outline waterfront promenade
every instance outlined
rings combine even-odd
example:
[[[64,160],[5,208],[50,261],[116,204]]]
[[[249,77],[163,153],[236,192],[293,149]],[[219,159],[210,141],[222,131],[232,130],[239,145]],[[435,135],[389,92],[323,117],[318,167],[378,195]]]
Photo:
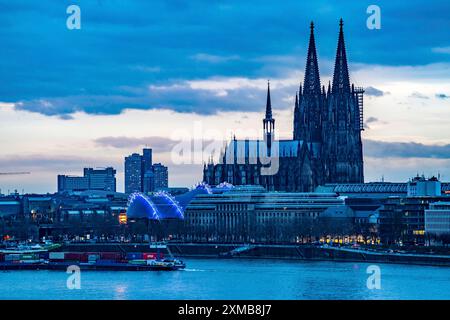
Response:
[[[340,261],[390,263],[444,266],[450,267],[450,251],[444,248],[437,254],[425,253],[399,252],[379,248],[378,250],[361,247],[357,249],[345,246],[311,245],[299,245],[237,244],[197,243],[180,243],[174,242],[168,244],[169,250],[175,255],[181,257],[214,258],[235,258],[270,259],[302,260],[321,261],[329,260],[334,261]],[[58,249],[59,251],[92,252],[100,251],[111,252],[149,252],[149,245],[144,243],[131,243],[121,244],[117,243],[105,244],[67,244]]]

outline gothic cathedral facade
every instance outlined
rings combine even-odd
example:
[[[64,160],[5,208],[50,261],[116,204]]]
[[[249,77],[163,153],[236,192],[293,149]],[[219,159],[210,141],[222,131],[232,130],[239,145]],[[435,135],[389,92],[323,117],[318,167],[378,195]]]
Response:
[[[319,185],[329,183],[364,183],[363,156],[361,134],[363,127],[363,89],[350,84],[343,30],[343,22],[341,18],[333,78],[327,89],[321,85],[314,34],[314,26],[312,22],[306,62],[304,81],[300,86],[295,98],[292,140],[274,140],[275,120],[272,116],[272,109],[269,84],[268,87],[265,117],[263,120],[264,140],[232,140],[223,151],[219,163],[210,162],[204,165],[203,178],[207,184],[216,185],[226,182],[236,185],[253,184],[264,186],[267,190],[282,191],[311,192]],[[276,171],[263,173],[267,163],[260,160],[262,151],[272,159],[272,165],[276,162]],[[259,148],[263,144],[265,148]],[[275,156],[277,161],[273,161]]]

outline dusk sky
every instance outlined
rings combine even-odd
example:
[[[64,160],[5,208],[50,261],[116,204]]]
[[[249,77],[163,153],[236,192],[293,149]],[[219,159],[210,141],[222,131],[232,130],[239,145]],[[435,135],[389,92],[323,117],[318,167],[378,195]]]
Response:
[[[233,133],[238,138],[260,138],[265,104],[267,79],[270,83],[278,138],[291,138],[295,92],[303,78],[311,19],[315,24],[315,34],[322,84],[328,85],[333,68],[340,18],[344,18],[344,31],[352,83],[366,88],[363,139],[366,182],[379,180],[404,182],[418,173],[428,176],[440,174],[443,181],[450,181],[450,1],[320,1],[194,1],[72,0],[0,1],[0,172],[30,171],[32,175],[0,176],[1,193],[14,190],[29,192],[56,192],[56,174],[81,175],[83,167],[115,167],[118,171],[118,191],[123,191],[123,158],[133,152],[139,152],[146,145],[154,150],[154,161],[169,165],[169,186],[190,186],[202,179],[202,163],[174,165],[170,152],[180,138],[227,140]],[[81,8],[81,30],[68,30],[66,8],[74,3]],[[367,7],[374,4],[381,8],[381,30],[367,29]],[[199,159],[208,160],[208,154],[202,154]]]

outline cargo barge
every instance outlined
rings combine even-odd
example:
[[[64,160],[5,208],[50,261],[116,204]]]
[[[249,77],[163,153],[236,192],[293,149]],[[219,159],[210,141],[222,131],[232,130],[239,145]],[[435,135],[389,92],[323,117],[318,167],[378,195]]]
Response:
[[[105,264],[75,263],[62,263],[48,262],[26,263],[12,263],[4,262],[0,263],[0,271],[17,270],[62,270],[66,271],[70,266],[78,266],[83,271],[89,270],[96,271],[172,271],[184,269],[186,265],[181,261],[153,261],[149,264],[142,265],[127,263],[109,263]]]
[[[164,258],[163,253],[152,253],[132,252],[128,253],[112,252],[53,252],[29,250],[25,251],[5,251],[0,251],[0,270],[66,270],[71,266],[77,266],[82,270],[121,271],[171,271],[184,269],[185,265],[183,261],[176,259],[171,255],[170,258]]]

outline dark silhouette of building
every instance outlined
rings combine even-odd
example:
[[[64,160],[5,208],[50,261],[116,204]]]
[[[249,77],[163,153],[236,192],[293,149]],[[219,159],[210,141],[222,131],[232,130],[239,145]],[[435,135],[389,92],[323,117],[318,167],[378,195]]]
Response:
[[[361,134],[363,127],[362,103],[364,90],[350,84],[343,30],[343,22],[341,18],[333,78],[333,82],[328,84],[328,89],[321,85],[314,34],[314,26],[312,22],[303,86],[301,83],[295,99],[293,140],[276,140],[274,136],[275,122],[273,117],[269,83],[268,85],[265,117],[263,120],[264,140],[232,140],[226,147],[217,164],[210,162],[204,166],[203,174],[205,182],[213,186],[226,181],[235,185],[255,184],[264,186],[267,190],[312,192],[318,185],[329,183],[362,183],[364,179]],[[265,159],[271,160],[268,164]]]
[[[144,175],[143,164],[143,160],[141,155],[137,153],[133,153],[125,158],[125,193],[130,193],[134,192],[143,191],[143,179]]]
[[[76,176],[58,175],[57,182],[58,192],[63,192],[84,191],[91,190],[116,191],[116,176],[115,178],[116,170],[110,166],[106,168],[84,168],[83,172],[83,176]]]
[[[129,156],[125,157],[125,193],[142,192],[147,193],[164,188],[168,188],[168,168],[160,163],[152,164],[152,149],[145,148],[142,155],[134,153]]]
[[[153,165],[153,189],[151,189],[157,191],[159,190],[168,188],[168,168],[160,163],[157,163]]]

